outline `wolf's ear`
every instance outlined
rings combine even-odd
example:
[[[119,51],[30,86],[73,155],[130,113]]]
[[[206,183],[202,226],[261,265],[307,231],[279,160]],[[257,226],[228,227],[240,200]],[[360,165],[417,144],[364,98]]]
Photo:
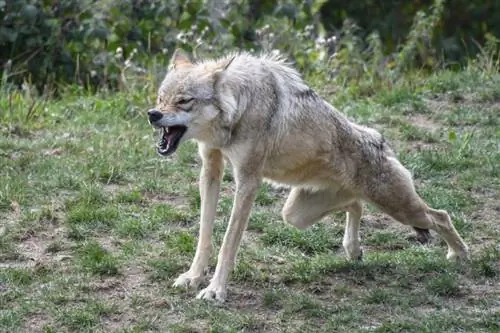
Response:
[[[192,65],[192,62],[189,56],[186,52],[179,48],[177,48],[174,52],[170,61],[170,66],[171,64],[172,68],[177,68],[188,67]]]
[[[219,81],[222,75],[228,68],[234,60],[237,57],[235,56],[234,56],[225,62],[222,66],[215,70],[213,74],[214,80],[214,84],[216,85]]]

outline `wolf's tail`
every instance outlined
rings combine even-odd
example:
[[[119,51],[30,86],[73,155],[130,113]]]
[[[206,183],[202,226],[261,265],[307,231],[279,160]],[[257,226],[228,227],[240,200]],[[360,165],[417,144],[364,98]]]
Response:
[[[413,227],[414,231],[415,229],[417,241],[421,243],[421,244],[425,244],[429,242],[431,238],[431,235],[429,229],[425,229],[416,227]]]

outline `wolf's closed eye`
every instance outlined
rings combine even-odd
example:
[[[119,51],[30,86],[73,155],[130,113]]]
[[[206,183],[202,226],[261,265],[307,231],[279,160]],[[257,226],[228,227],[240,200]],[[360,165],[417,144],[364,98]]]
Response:
[[[189,103],[194,100],[194,98],[188,97],[186,98],[182,98],[176,101],[176,104],[179,105],[185,105]]]

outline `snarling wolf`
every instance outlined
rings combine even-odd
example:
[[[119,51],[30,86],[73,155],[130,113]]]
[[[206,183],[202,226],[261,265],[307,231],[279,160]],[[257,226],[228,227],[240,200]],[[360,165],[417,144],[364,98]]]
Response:
[[[359,229],[363,208],[362,202],[368,202],[398,221],[414,228],[418,239],[424,242],[429,238],[429,230],[433,230],[444,239],[448,247],[447,259],[468,258],[469,249],[457,232],[447,212],[429,207],[416,192],[410,172],[401,164],[383,136],[375,130],[352,122],[309,87],[294,68],[279,56],[267,54],[256,56],[243,52],[231,54],[218,59],[192,61],[190,55],[178,48],[172,56],[167,74],[159,87],[156,106],[148,112],[149,123],[161,131],[161,138],[157,148],[158,155],[167,156],[173,154],[182,142],[192,139],[197,142],[202,162],[199,185],[201,197],[201,218],[196,252],[189,270],[176,279],[174,286],[196,288],[203,278],[212,250],[212,232],[225,160],[232,166],[236,189],[230,220],[222,243],[215,272],[208,286],[197,294],[197,298],[224,301],[229,277],[234,267],[242,235],[247,226],[256,193],[263,180],[291,187],[291,191],[282,210],[283,220],[300,229],[307,228],[332,212],[344,210],[347,214],[343,246],[348,259],[358,260],[361,256]]]

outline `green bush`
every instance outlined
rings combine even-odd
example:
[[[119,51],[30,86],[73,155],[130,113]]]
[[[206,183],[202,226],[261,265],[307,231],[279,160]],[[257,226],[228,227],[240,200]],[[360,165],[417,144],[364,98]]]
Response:
[[[335,31],[348,18],[354,20],[365,36],[376,30],[380,36],[384,46],[384,52],[389,53],[395,52],[410,32],[415,17],[419,11],[429,12],[435,0],[425,0],[412,1],[404,0],[387,0],[383,1],[361,0],[348,2],[340,0],[327,0],[320,11],[325,28],[330,31]],[[435,49],[436,54],[448,62],[464,62],[467,57],[473,56],[480,50],[478,45],[482,45],[487,41],[486,37],[488,33],[494,36],[500,37],[500,21],[496,18],[500,17],[500,2],[496,1],[464,0],[446,0],[444,4],[444,8],[440,22],[435,28],[433,38],[429,39]]]
[[[2,67],[1,85],[4,90],[10,83],[17,87],[34,86],[41,93],[47,90],[58,90],[61,82],[94,89],[128,89],[133,82],[142,87],[150,87],[160,78],[174,49],[181,46],[199,55],[213,55],[237,48],[256,51],[265,50],[285,53],[301,70],[326,72],[345,81],[368,75],[370,80],[377,80],[379,74],[395,67],[395,75],[409,67],[424,65],[430,68],[443,61],[462,61],[479,49],[490,32],[490,41],[500,34],[500,22],[494,18],[500,15],[500,3],[458,0],[385,1],[379,2],[364,0],[346,3],[335,0],[299,0],[235,1],[175,0],[61,0],[56,2],[44,0],[0,0],[0,63]]]
[[[209,46],[209,41],[219,45],[223,44],[228,45],[236,43],[234,36],[238,37],[238,22],[231,17],[221,18],[214,14],[210,14],[210,8],[204,5],[204,1],[194,0],[181,2],[177,1],[153,0],[120,1],[64,0],[55,2],[40,0],[12,0],[7,2],[0,0],[0,63],[4,64],[4,80],[18,84],[27,79],[39,88],[55,82],[68,82],[83,85],[115,88],[123,83],[124,71],[140,73],[144,71],[133,59],[151,59],[151,55],[160,55],[154,61],[168,59],[165,54],[173,52],[173,47],[186,44],[192,48],[203,42]],[[236,6],[232,14],[238,13]],[[232,35],[224,31],[231,29]]]

